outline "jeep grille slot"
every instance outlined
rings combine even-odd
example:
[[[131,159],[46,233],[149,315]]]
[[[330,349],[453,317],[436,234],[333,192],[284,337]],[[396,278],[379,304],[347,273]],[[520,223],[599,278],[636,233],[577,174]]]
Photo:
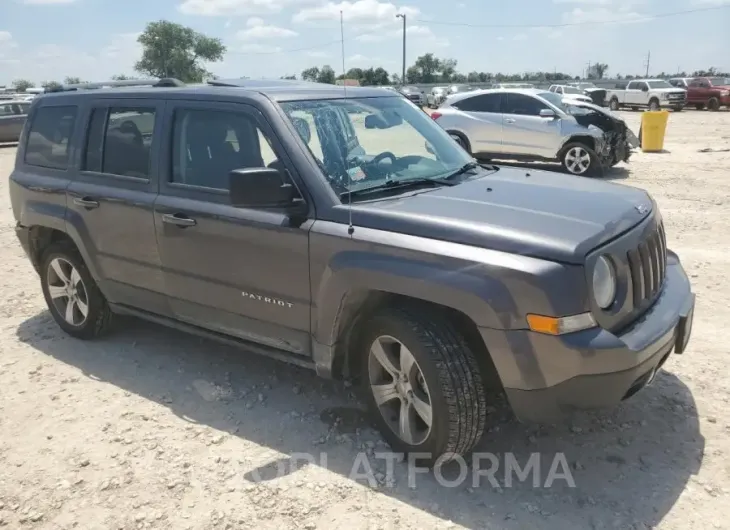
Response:
[[[629,251],[627,255],[629,265],[633,295],[633,302],[634,308],[640,308],[648,300],[652,300],[662,287],[666,272],[666,243],[663,224],[659,224],[656,230],[636,248]]]

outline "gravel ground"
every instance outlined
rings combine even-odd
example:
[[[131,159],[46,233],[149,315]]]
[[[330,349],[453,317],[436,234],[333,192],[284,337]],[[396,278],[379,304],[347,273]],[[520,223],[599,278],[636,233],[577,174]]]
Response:
[[[352,390],[346,384],[324,381],[305,371],[149,324],[127,319],[111,337],[95,342],[80,342],[62,335],[45,308],[38,279],[16,241],[6,186],[16,149],[0,147],[0,255],[5,273],[0,280],[0,528],[125,528],[274,528],[560,528],[730,528],[730,406],[723,330],[730,319],[728,274],[730,267],[727,239],[730,229],[730,113],[686,112],[671,115],[665,153],[637,153],[629,165],[615,168],[607,178],[649,190],[658,201],[665,217],[670,246],[681,255],[698,297],[693,339],[685,355],[672,357],[654,384],[615,410],[581,414],[558,426],[541,427],[516,424],[500,401],[495,402],[494,420],[479,449],[500,456],[510,451],[523,466],[533,452],[541,454],[539,488],[531,480],[494,487],[485,479],[475,488],[471,479],[455,488],[441,487],[436,475],[417,475],[414,489],[409,487],[405,464],[396,464],[391,475],[382,459],[370,458],[378,482],[350,478],[359,453],[370,455],[386,449],[378,435],[364,423]],[[575,487],[560,479],[544,488],[547,472],[557,453],[564,454]],[[291,466],[290,457],[297,452],[318,455],[314,465]],[[625,112],[636,132],[641,113]]]

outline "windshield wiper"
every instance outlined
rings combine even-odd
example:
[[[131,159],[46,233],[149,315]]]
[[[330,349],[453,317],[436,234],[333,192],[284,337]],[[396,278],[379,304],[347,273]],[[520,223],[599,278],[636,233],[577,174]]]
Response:
[[[453,186],[457,184],[456,182],[444,179],[428,178],[414,178],[403,180],[388,180],[380,184],[364,188],[344,192],[340,194],[340,199],[345,199],[353,197],[377,192],[387,190],[400,190],[423,187]]]
[[[461,168],[445,177],[443,178],[450,180],[454,179],[459,176],[470,171],[481,167],[481,168],[493,171],[498,171],[500,168],[497,166],[491,165],[481,164],[477,162],[469,162],[464,164]]]

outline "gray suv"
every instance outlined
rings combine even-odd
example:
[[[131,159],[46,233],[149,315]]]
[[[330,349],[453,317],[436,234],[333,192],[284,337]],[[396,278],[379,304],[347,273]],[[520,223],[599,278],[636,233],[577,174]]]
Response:
[[[638,147],[639,141],[621,118],[590,102],[563,99],[562,95],[550,91],[535,89],[497,89],[470,92],[449,97],[432,116],[460,145],[480,159],[508,159],[526,161],[560,161],[567,172],[580,176],[598,176],[607,168],[629,159],[632,147]]]
[[[132,315],[306,367],[323,376],[357,379],[374,421],[395,451],[428,453],[427,463],[471,451],[489,423],[488,385],[503,389],[516,416],[525,421],[554,421],[570,409],[616,405],[650,383],[672,352],[684,352],[692,327],[694,296],[678,256],[667,249],[661,211],[646,192],[632,187],[478,164],[416,105],[393,92],[375,88],[314,87],[296,82],[234,80],[213,85],[78,89],[43,96],[34,101],[20,142],[9,186],[18,239],[37,272],[50,313],[61,328],[74,337],[90,340],[108,331],[116,314]]]

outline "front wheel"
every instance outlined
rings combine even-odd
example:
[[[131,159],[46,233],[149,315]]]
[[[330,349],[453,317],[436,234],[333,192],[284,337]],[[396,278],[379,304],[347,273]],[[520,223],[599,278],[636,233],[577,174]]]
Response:
[[[682,111],[684,107],[682,106],[678,106],[673,108],[674,112],[680,112]]]
[[[720,108],[720,103],[718,99],[714,97],[712,97],[708,102],[708,109],[711,111],[718,111]]]
[[[617,99],[612,99],[609,104],[610,110],[615,111],[619,110],[619,103]]]
[[[453,324],[437,315],[415,309],[393,308],[377,314],[367,322],[358,345],[362,361],[361,370],[365,400],[375,425],[394,451],[407,454],[422,453],[422,460],[431,465],[440,460],[447,461],[470,452],[482,436],[486,422],[486,399],[482,377],[475,354]]]
[[[658,100],[656,99],[652,99],[649,103],[649,110],[652,111],[656,111],[660,110],[660,104]]]
[[[593,149],[582,143],[571,143],[564,148],[561,160],[563,167],[567,172],[577,176],[596,176],[600,170],[600,163],[598,157]]]
[[[41,261],[41,282],[43,294],[52,316],[59,326],[69,335],[82,339],[90,339],[101,335],[110,328],[112,314],[105,298],[99,289],[75,247],[67,242],[60,242],[50,246],[43,254]]]

